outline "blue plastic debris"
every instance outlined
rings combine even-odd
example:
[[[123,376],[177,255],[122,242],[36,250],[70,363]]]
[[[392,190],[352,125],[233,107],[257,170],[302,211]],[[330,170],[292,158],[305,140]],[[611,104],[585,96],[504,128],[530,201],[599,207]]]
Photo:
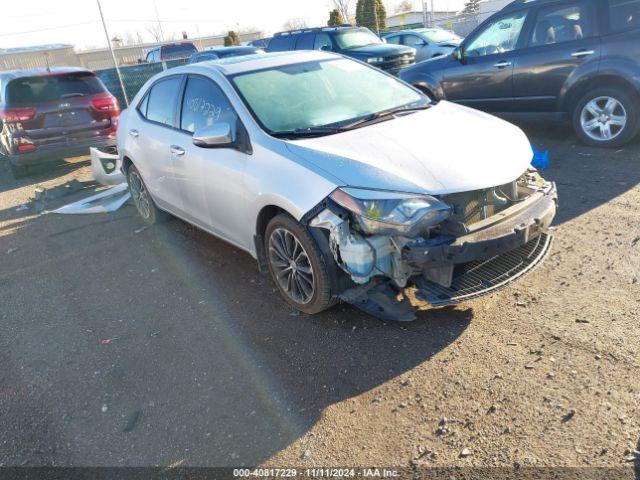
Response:
[[[533,156],[532,163],[531,163],[533,167],[539,170],[544,170],[550,166],[549,155],[549,151],[547,150],[543,151],[539,151],[532,145]]]

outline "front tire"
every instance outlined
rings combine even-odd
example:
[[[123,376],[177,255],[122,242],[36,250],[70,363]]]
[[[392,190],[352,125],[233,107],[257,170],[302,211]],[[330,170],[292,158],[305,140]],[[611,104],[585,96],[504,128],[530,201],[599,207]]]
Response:
[[[132,199],[138,213],[146,225],[153,225],[165,221],[168,217],[167,213],[159,209],[155,204],[144,182],[140,173],[132,163],[127,170],[127,179]]]
[[[588,145],[600,147],[619,147],[626,144],[638,133],[639,125],[639,113],[638,103],[626,93],[615,88],[607,87],[600,87],[583,96],[577,103],[573,113],[573,126],[579,138]]]
[[[325,261],[333,261],[333,259],[325,259],[315,241],[305,227],[300,224],[287,214],[279,214],[270,221],[267,227],[265,235],[265,249],[268,267],[273,280],[285,301],[295,308],[307,314],[315,314],[323,311],[334,305],[338,299],[333,297],[333,292],[337,289],[331,283]]]

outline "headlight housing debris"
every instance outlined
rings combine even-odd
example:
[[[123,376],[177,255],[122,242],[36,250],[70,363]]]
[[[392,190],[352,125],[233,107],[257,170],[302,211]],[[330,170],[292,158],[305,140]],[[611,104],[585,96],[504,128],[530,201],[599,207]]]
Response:
[[[366,234],[381,234],[407,236],[409,237],[421,230],[436,226],[449,217],[452,212],[452,207],[445,203],[431,196],[398,192],[382,191],[348,187],[336,189],[329,197],[339,205],[353,213],[362,230]]]

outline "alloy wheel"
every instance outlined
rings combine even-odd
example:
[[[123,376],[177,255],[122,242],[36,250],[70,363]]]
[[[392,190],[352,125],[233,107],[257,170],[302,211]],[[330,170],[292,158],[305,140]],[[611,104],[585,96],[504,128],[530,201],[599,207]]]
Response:
[[[274,273],[280,286],[290,299],[299,304],[307,304],[312,300],[314,293],[314,272],[308,255],[302,244],[294,234],[285,228],[278,228],[272,232],[269,241],[269,259]]]
[[[628,119],[626,110],[620,101],[612,97],[606,96],[602,96],[589,101],[584,107],[581,113],[580,121],[583,132],[593,140],[600,142],[609,141],[618,137],[626,127]]]
[[[151,214],[150,201],[148,192],[138,172],[134,170],[130,172],[129,179],[130,193],[138,211],[145,220],[150,218]]]

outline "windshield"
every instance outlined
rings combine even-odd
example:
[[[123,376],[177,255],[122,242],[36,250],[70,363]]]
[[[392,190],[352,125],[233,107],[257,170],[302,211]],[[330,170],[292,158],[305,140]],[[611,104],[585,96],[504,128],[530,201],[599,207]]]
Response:
[[[375,69],[347,59],[336,59],[288,65],[236,75],[232,80],[240,94],[264,128],[271,133],[284,133],[321,126],[340,126],[382,111],[403,107],[423,105],[428,103],[428,99],[403,83]]]
[[[452,32],[440,29],[426,29],[419,32],[431,43],[441,43],[449,41],[458,41],[462,39]]]
[[[384,43],[375,34],[366,28],[360,29],[353,29],[338,33],[334,38],[341,50],[347,50],[366,46],[370,45]]]

